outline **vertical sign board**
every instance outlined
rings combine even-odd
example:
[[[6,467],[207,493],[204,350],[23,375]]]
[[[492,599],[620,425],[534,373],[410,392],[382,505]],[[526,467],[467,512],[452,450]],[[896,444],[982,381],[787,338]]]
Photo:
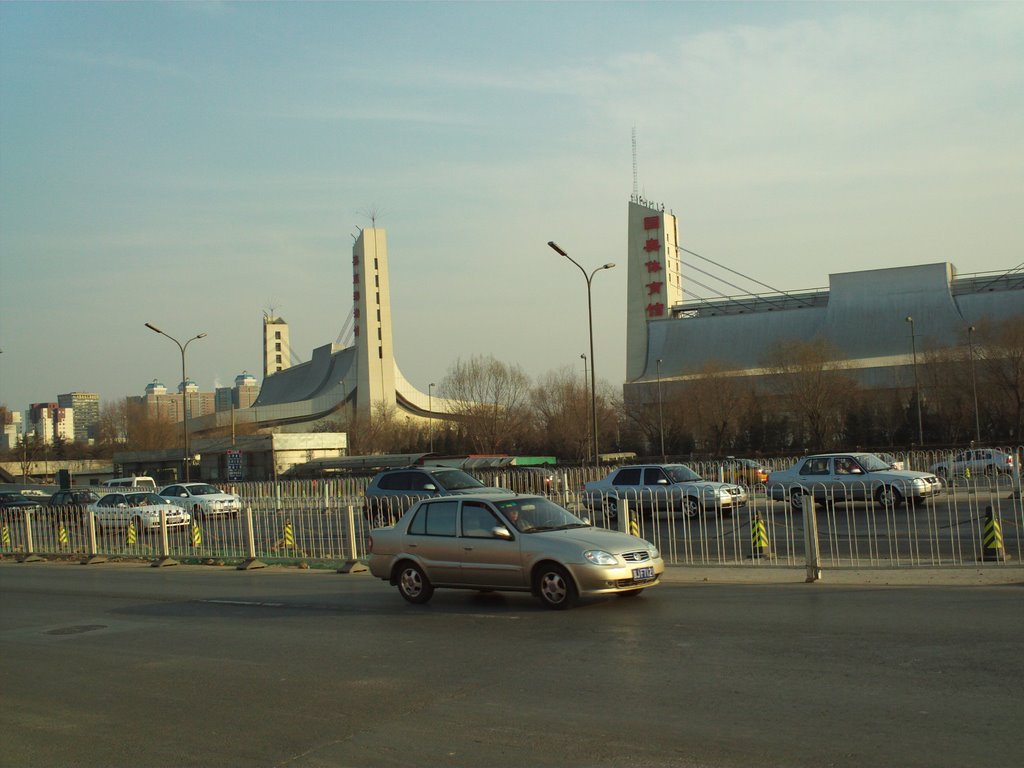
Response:
[[[238,450],[226,450],[227,472],[227,479],[230,481],[237,481],[242,480],[242,452]]]

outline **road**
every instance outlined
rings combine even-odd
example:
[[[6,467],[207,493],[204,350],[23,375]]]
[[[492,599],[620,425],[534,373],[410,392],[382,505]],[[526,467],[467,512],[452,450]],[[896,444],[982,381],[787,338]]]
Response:
[[[568,612],[550,612],[529,596],[441,591],[423,608],[405,604],[394,589],[365,575],[277,568],[251,572],[200,566],[154,568],[132,563],[89,565],[0,562],[0,749],[8,765],[343,766],[866,766],[1015,766],[1023,764],[1024,674],[1024,570],[1003,571],[1012,583],[997,585],[880,586],[876,584],[720,583],[696,581],[692,570],[670,569],[669,580],[635,600],[594,600]]]

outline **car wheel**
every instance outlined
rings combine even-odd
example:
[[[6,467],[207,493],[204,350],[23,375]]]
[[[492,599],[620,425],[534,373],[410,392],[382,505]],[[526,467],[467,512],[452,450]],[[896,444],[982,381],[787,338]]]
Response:
[[[204,517],[201,505],[195,504],[192,509],[192,515],[195,520],[198,520]]]
[[[984,474],[989,477],[992,477],[998,474],[996,467],[992,465],[987,465],[984,471]]]
[[[900,506],[903,500],[902,494],[898,490],[891,486],[881,486],[876,492],[875,498],[878,505],[888,508],[889,507],[894,509]]]
[[[137,535],[141,538],[146,532],[146,530],[143,526],[143,521],[141,517],[135,517],[132,521],[134,524]]]
[[[554,563],[546,563],[537,570],[535,585],[536,594],[547,607],[558,610],[566,609],[574,605],[578,598],[578,590],[572,578],[564,568]]]
[[[936,468],[935,473],[937,476],[943,479],[947,478],[947,470],[945,466],[940,466]]]
[[[696,518],[700,513],[700,504],[698,498],[691,496],[687,496],[684,502],[684,509],[687,518]]]
[[[794,512],[803,512],[805,505],[808,501],[806,494],[803,488],[797,487],[790,490],[790,503],[791,507]]]
[[[397,584],[401,596],[410,603],[417,604],[424,604],[430,600],[434,590],[433,586],[420,567],[408,561],[400,567]]]

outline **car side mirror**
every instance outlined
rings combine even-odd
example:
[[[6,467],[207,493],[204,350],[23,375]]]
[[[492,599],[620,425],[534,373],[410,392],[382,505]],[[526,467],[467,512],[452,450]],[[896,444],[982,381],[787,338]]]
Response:
[[[497,538],[508,540],[512,540],[513,537],[511,532],[503,525],[493,527],[492,531],[492,535]]]
[[[423,486],[424,490],[432,492],[436,492],[437,490],[437,486],[431,483],[428,483]]]
[[[180,498],[187,498],[187,493],[182,493],[178,496],[180,496]]]
[[[665,478],[662,478],[658,479],[657,484],[662,485],[667,485],[669,484],[667,479]]]
[[[850,469],[850,473],[853,474],[863,474],[863,470],[859,467],[854,467]]]

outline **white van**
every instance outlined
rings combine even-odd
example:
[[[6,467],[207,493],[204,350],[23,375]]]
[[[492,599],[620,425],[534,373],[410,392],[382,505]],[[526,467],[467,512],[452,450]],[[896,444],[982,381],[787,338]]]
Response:
[[[147,476],[137,476],[125,478],[116,478],[104,481],[101,486],[109,488],[131,488],[139,490],[152,491],[156,492],[157,488],[154,478]]]

